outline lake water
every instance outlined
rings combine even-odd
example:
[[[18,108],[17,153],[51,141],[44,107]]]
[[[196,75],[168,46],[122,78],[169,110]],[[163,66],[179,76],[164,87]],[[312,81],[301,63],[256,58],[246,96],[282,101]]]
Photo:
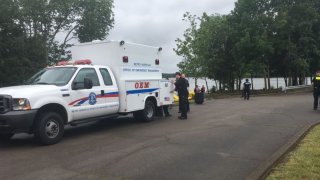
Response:
[[[284,78],[278,78],[278,84],[277,82],[277,78],[272,78],[270,79],[271,83],[271,85],[274,89],[275,88],[279,87],[277,88],[285,87],[285,83]],[[255,91],[256,90],[260,90],[264,88],[264,78],[253,78],[253,83]],[[189,90],[191,90],[195,88],[195,79],[193,78],[188,78],[190,86]],[[218,87],[219,85],[214,82],[216,81],[212,80],[209,80],[209,79],[207,80],[209,89],[210,89],[214,86]],[[201,87],[203,84],[206,88],[206,84],[204,79],[198,79],[197,81],[197,85]],[[311,83],[310,78],[306,78],[306,85],[311,85]],[[243,84],[245,81],[245,79],[243,79],[242,82]],[[250,81],[251,83],[251,79],[249,79]]]

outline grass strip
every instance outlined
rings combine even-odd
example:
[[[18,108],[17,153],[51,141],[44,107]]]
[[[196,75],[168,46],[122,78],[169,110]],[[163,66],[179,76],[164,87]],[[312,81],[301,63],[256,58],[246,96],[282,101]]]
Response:
[[[298,180],[305,179],[316,180],[320,179],[320,126],[316,126],[315,128],[311,130],[308,134],[300,143],[296,148],[285,157],[283,161],[274,168],[271,173],[267,178],[267,180],[279,180],[277,179],[286,180]]]

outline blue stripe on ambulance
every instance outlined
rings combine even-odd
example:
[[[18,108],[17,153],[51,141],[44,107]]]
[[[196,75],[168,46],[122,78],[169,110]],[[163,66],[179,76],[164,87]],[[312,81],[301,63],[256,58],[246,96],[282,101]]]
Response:
[[[153,92],[157,90],[159,90],[159,88],[154,88],[152,89],[145,89],[133,90],[127,91],[128,96],[130,94],[136,94],[149,93]]]

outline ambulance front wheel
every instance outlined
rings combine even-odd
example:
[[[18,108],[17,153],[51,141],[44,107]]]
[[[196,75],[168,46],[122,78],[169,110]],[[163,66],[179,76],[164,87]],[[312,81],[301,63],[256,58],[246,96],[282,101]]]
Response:
[[[145,108],[143,110],[134,112],[134,118],[137,120],[145,122],[151,122],[154,118],[156,111],[154,103],[151,101],[147,100],[145,104]]]
[[[57,143],[62,139],[64,132],[64,126],[62,117],[58,114],[54,112],[45,112],[39,116],[35,125],[35,136],[38,141],[43,145],[49,145]]]

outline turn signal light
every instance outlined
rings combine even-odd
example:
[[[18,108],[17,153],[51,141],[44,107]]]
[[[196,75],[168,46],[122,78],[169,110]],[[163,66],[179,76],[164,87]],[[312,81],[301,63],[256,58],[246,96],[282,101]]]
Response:
[[[160,63],[159,59],[156,59],[155,62],[156,65],[159,65]]]

